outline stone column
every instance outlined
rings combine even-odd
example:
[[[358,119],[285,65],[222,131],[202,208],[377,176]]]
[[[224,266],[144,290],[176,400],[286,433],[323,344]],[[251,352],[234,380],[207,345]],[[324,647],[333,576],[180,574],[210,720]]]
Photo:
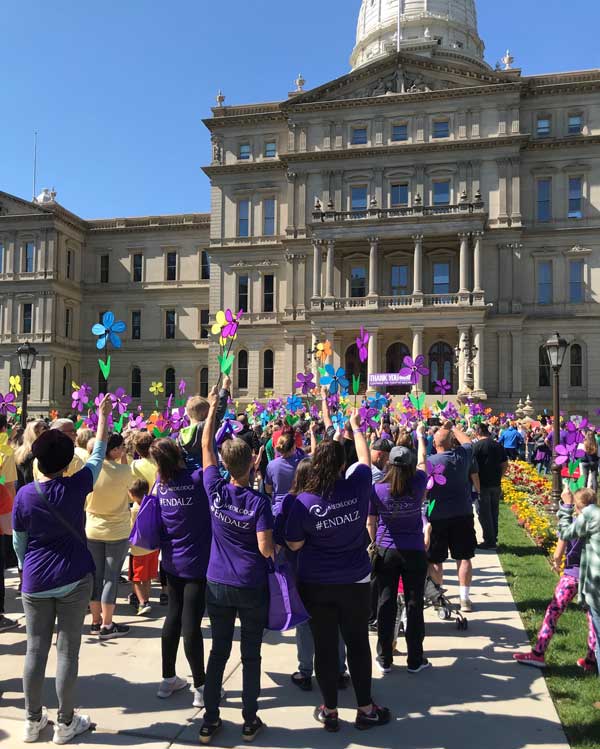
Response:
[[[521,199],[520,195],[521,191],[520,178],[520,158],[514,158],[511,160],[512,174],[512,191],[511,224],[512,227],[521,227]]]
[[[513,397],[522,397],[522,364],[523,360],[522,353],[522,334],[521,330],[514,330],[510,331],[512,343],[512,389]]]
[[[412,357],[414,361],[418,356],[423,355],[423,336],[424,326],[411,326],[411,331],[413,336]],[[419,377],[417,384],[413,388],[414,390],[423,391],[423,386],[422,377]]]
[[[423,286],[422,281],[423,253],[423,234],[417,234],[412,237],[415,243],[413,269],[413,302],[422,307]]]
[[[313,292],[312,296],[314,300],[321,298],[321,276],[322,272],[321,265],[322,267],[321,252],[321,245],[319,240],[313,240]]]
[[[331,301],[334,297],[334,278],[335,256],[335,240],[329,240],[327,243],[327,253],[326,276],[326,298]]]
[[[502,330],[498,332],[499,361],[498,374],[498,382],[499,396],[506,398],[510,396],[511,390],[511,349],[510,332],[507,330]]]
[[[293,317],[293,312],[296,306],[295,292],[296,286],[296,268],[295,255],[288,253],[286,256],[286,283],[285,308],[284,308],[286,317]]]
[[[474,288],[473,290],[475,294],[479,294],[483,293],[482,282],[482,252],[483,232],[476,232],[473,234],[474,240]]]
[[[313,375],[316,383],[319,384],[320,380],[318,371],[319,367],[319,363],[314,354],[311,355],[310,368]],[[311,342],[310,349],[314,352],[319,341],[317,335],[314,331],[311,335]]]
[[[468,340],[469,330],[469,326],[458,326],[458,336],[460,352],[458,366],[458,393],[460,394],[466,392],[465,378],[466,380],[466,358],[464,352],[465,347]]]
[[[372,297],[378,296],[378,245],[379,239],[376,237],[370,237],[368,241],[370,245],[369,274],[369,296]]]
[[[287,213],[288,217],[287,226],[287,233],[293,236],[296,225],[296,180],[297,174],[291,171],[286,172],[287,184]]]
[[[505,224],[508,222],[507,207],[508,196],[507,181],[508,183],[507,176],[509,160],[506,158],[497,159],[499,200],[499,212],[498,219],[501,224]]]
[[[478,393],[482,393],[485,391],[484,384],[484,371],[485,363],[484,340],[484,333],[485,327],[482,325],[473,326],[474,336],[474,344],[477,349],[474,365],[474,390]]]
[[[305,317],[306,301],[306,254],[302,253],[297,255],[296,256],[296,281],[297,287],[295,297],[296,311],[297,317]]]
[[[378,330],[370,330],[371,336],[369,343],[368,354],[368,377],[379,372],[379,351]],[[370,386],[367,378],[367,391],[370,393],[374,393],[375,389]]]
[[[459,291],[459,303],[468,305],[470,296],[468,287],[469,281],[469,233],[459,233],[460,245],[460,268]]]

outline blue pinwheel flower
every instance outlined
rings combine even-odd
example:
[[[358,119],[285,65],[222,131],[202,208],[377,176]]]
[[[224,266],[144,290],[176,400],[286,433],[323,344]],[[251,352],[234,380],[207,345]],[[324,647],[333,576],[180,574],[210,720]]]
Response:
[[[331,415],[331,420],[333,424],[336,429],[343,429],[347,421],[347,417],[340,411],[338,411]]]
[[[101,323],[95,324],[92,328],[92,333],[98,337],[96,345],[99,350],[104,349],[109,340],[113,347],[119,349],[122,345],[121,340],[117,334],[122,333],[126,330],[126,324],[122,321],[116,321],[114,313],[110,311],[106,311],[103,315]]]
[[[287,404],[286,404],[288,412],[294,413],[298,411],[303,408],[303,403],[300,397],[296,395],[292,395],[287,398]]]
[[[332,365],[328,364],[325,365],[326,375],[321,378],[321,384],[326,387],[329,387],[330,394],[336,394],[340,391],[347,390],[349,387],[349,382],[346,376],[345,368],[340,368],[336,371]]]
[[[369,396],[368,401],[370,408],[375,409],[379,412],[383,410],[388,404],[387,398],[383,395],[380,392],[372,396]]]

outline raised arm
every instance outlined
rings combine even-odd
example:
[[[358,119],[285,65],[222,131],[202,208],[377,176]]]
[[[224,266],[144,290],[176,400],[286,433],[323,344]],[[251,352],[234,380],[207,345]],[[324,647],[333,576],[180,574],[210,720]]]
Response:
[[[351,426],[353,431],[355,447],[357,454],[359,463],[366,465],[370,467],[371,463],[370,451],[364,434],[360,428],[360,416],[358,410],[354,408],[350,421]]]
[[[108,434],[108,417],[113,408],[113,404],[110,395],[106,394],[98,409],[98,427],[92,453],[84,467],[91,471],[94,485],[98,478],[106,453]]]
[[[218,395],[218,405],[216,410],[215,429],[219,428],[227,411],[228,403],[230,395],[231,383],[231,379],[229,376],[225,376],[222,387]]]
[[[425,436],[425,427],[422,423],[418,425],[416,432],[418,440],[417,451],[417,467],[419,470],[426,471],[427,467],[426,463],[427,459],[427,444]]]
[[[324,424],[326,429],[330,428],[333,424],[330,415],[329,407],[327,399],[327,391],[323,386],[321,389],[322,409],[322,413]]]
[[[218,459],[214,449],[214,445],[216,418],[218,403],[218,392],[216,387],[213,387],[208,397],[209,405],[209,410],[202,434],[202,444],[203,466],[205,469],[210,466],[218,467]]]
[[[467,444],[471,444],[471,440],[465,432],[458,426],[452,427],[452,432],[455,437],[460,444],[463,445]]]

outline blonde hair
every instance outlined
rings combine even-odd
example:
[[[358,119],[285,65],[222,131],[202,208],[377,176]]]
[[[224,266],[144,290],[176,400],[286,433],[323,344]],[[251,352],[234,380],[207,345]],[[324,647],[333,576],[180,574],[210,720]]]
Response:
[[[586,434],[583,447],[587,455],[598,455],[598,447],[595,436],[591,431]]]
[[[597,494],[591,489],[585,488],[577,491],[574,495],[574,500],[576,505],[584,507],[597,503]]]
[[[45,421],[41,419],[28,422],[23,434],[23,443],[14,451],[16,465],[21,465],[31,453],[32,445],[42,432],[47,431],[49,427]]]
[[[90,439],[94,436],[94,432],[88,428],[80,428],[77,433],[76,439],[76,443],[77,447],[85,449]]]
[[[200,396],[196,395],[189,398],[186,404],[186,412],[190,419],[197,421],[202,421],[206,419],[209,411],[209,404],[207,400]]]

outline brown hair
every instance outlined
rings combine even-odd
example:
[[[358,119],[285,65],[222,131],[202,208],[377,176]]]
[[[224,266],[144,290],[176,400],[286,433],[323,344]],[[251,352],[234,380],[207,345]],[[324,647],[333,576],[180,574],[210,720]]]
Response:
[[[595,436],[592,432],[587,432],[584,442],[584,449],[587,455],[598,455],[598,447]]]
[[[141,458],[148,458],[150,452],[150,448],[154,441],[153,435],[148,432],[138,432],[134,439],[134,444],[135,450]]]
[[[158,466],[158,472],[161,482],[166,483],[170,482],[180,470],[186,469],[185,463],[182,451],[175,441],[167,438],[163,438],[153,442],[150,448],[150,456]]]
[[[399,466],[389,463],[385,477],[379,482],[389,484],[390,488],[390,495],[395,498],[399,498],[405,495],[406,488],[408,481],[416,475],[416,467],[412,466]]]
[[[305,491],[311,493],[324,497],[328,497],[331,493],[337,480],[345,464],[345,452],[343,446],[338,442],[328,440],[319,444],[316,449],[312,461],[312,466],[313,470],[306,484]]]
[[[130,496],[136,499],[141,499],[149,493],[149,486],[148,482],[144,479],[139,478],[134,480],[129,489]]]
[[[289,493],[296,496],[306,491],[306,487],[312,468],[312,461],[310,458],[306,458],[298,463],[291,488]]]
[[[412,438],[409,432],[404,431],[400,431],[397,438],[396,442],[396,446],[406,447],[410,449],[414,447]]]
[[[223,462],[231,475],[234,479],[238,480],[244,477],[253,463],[253,457],[251,449],[247,443],[243,440],[237,438],[226,441],[222,446],[221,451],[221,455]]]
[[[88,428],[81,428],[77,431],[76,442],[77,447],[85,449],[89,440],[94,436],[94,432]]]
[[[295,436],[293,431],[288,428],[283,431],[276,444],[275,449],[281,454],[286,454],[290,452],[294,447],[295,443]]]
[[[209,409],[209,404],[206,399],[198,395],[189,398],[186,404],[186,413],[193,421],[204,421],[207,417]]]
[[[574,500],[576,504],[585,507],[597,503],[597,494],[591,489],[584,488],[577,491],[574,496]]]

